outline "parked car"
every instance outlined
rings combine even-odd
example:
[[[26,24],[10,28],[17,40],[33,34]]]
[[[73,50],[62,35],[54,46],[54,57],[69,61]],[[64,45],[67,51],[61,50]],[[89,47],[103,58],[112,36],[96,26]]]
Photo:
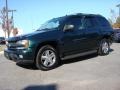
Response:
[[[114,41],[116,42],[120,42],[120,29],[114,29]]]
[[[112,42],[113,36],[113,30],[109,23],[104,17],[100,15],[88,14],[84,14],[80,13],[82,14],[69,15],[57,18],[54,18],[48,21],[44,24],[36,31],[32,33],[26,35],[14,37],[8,39],[7,49],[4,50],[4,54],[6,58],[11,59],[17,61],[22,61],[26,60],[29,61],[33,61],[37,68],[43,70],[49,70],[54,68],[58,66],[61,60],[64,60],[73,58],[93,53],[97,53],[100,55],[108,55],[109,53],[110,46]]]
[[[5,38],[4,37],[0,37],[0,44],[5,44]]]

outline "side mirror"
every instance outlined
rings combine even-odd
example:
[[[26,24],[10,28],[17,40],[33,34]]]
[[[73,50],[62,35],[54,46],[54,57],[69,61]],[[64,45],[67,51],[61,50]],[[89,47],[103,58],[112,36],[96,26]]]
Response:
[[[63,31],[70,31],[74,29],[74,25],[65,25]]]

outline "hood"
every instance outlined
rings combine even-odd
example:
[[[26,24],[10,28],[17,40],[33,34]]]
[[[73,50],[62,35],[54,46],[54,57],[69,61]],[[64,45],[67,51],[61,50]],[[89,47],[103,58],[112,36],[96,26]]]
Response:
[[[40,31],[36,31],[31,33],[18,36],[14,37],[11,37],[6,40],[8,41],[12,41],[10,42],[15,41],[26,39],[32,36],[37,35],[37,34],[47,32],[44,30],[45,31],[41,30]]]

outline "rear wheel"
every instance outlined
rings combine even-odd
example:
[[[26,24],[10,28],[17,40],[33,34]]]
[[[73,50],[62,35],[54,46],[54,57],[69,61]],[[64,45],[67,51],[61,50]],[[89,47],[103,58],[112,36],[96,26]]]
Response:
[[[98,52],[99,55],[108,55],[109,53],[110,48],[109,41],[110,40],[104,39],[100,42],[100,44]]]
[[[59,62],[59,60],[57,52],[54,48],[49,45],[48,45],[41,47],[37,55],[36,60],[36,67],[41,70],[49,70],[54,68],[58,66]]]

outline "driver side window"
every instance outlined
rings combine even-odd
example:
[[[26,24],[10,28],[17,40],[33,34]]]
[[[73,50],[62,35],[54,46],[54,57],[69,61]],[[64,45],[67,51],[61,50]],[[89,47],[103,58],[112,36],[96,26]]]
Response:
[[[71,18],[67,21],[66,25],[74,25],[74,30],[78,30],[80,26],[81,28],[82,24],[81,19],[83,18],[79,17],[73,17],[75,18]]]

